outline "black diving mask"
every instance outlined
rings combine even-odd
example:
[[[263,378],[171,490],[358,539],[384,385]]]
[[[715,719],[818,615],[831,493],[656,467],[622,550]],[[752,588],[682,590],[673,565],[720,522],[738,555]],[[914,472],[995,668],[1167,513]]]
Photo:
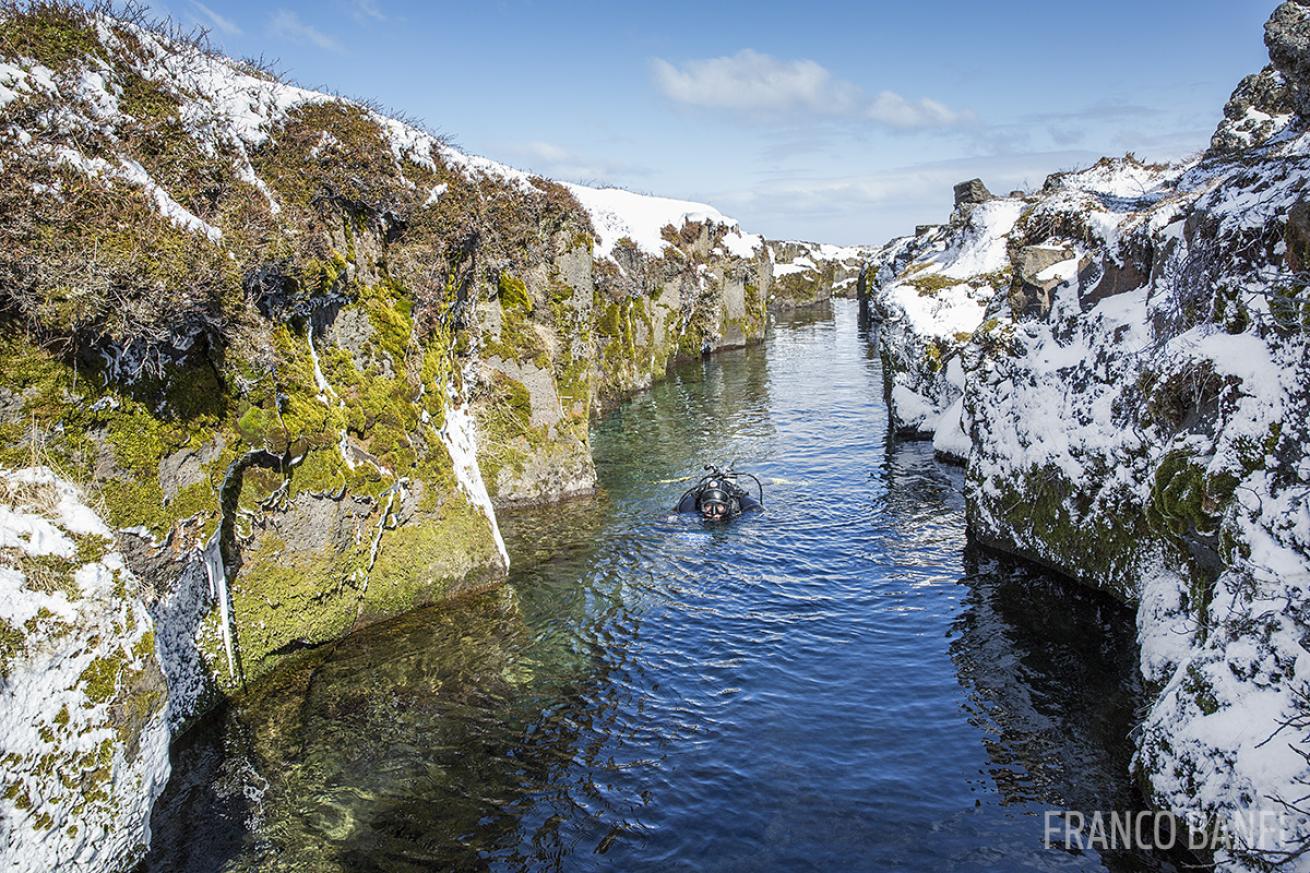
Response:
[[[705,520],[720,520],[728,518],[729,508],[727,496],[720,488],[710,488],[702,495],[699,504],[700,513]]]

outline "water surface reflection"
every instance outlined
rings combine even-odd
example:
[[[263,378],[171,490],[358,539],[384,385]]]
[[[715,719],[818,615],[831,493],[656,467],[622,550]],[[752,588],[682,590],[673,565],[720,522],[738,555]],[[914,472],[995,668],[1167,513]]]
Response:
[[[206,725],[177,749],[177,773],[155,817],[156,845],[147,867],[154,870],[705,869],[1153,869],[1150,857],[1074,855],[1041,847],[1044,808],[1116,808],[1132,802],[1127,739],[1135,696],[1131,620],[1117,608],[1034,571],[975,555],[966,548],[959,472],[936,463],[927,444],[889,445],[879,363],[853,304],[787,317],[765,345],[698,362],[596,423],[592,437],[602,489],[597,497],[504,518],[514,571],[505,589],[410,615],[313,652]],[[767,512],[718,529],[667,513],[686,474],[731,458],[765,478]]]

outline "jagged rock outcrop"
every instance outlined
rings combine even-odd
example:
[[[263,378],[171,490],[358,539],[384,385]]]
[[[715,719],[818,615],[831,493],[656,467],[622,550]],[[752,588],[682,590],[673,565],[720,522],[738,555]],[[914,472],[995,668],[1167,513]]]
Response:
[[[361,104],[301,88],[145,25],[64,4],[33,4],[0,13],[0,343],[0,470],[48,463],[98,506],[128,587],[109,606],[130,612],[154,649],[124,631],[114,636],[72,613],[60,639],[126,649],[112,689],[98,689],[112,713],[140,702],[120,744],[97,751],[96,769],[114,764],[113,797],[132,788],[137,799],[83,825],[80,837],[39,838],[27,824],[70,826],[56,791],[35,791],[47,766],[40,757],[9,761],[0,827],[9,846],[56,846],[31,857],[122,868],[140,854],[157,768],[138,772],[120,761],[138,742],[157,745],[226,695],[259,682],[300,649],[337,639],[357,627],[504,578],[508,563],[494,508],[564,498],[595,487],[587,425],[593,412],[660,377],[678,359],[761,339],[773,267],[762,241],[705,205],[555,183],[453,149],[440,139]],[[5,661],[27,665],[45,649],[45,624],[4,623]],[[25,667],[24,695],[74,687],[64,673]],[[56,734],[58,753],[71,760],[82,748]],[[17,576],[7,575],[24,610],[30,600]],[[39,716],[15,706],[14,719]]]
[[[1286,80],[1291,90],[1297,111],[1303,116],[1310,115],[1310,4],[1303,0],[1288,0],[1276,8],[1265,26],[1264,39],[1272,65]]]
[[[1293,111],[1293,94],[1282,74],[1270,65],[1259,73],[1250,75],[1240,82],[1224,108],[1224,116],[1211,139],[1210,151],[1217,154],[1229,154],[1264,144],[1287,124]]]
[[[590,215],[597,234],[594,302],[593,405],[600,410],[659,379],[673,360],[741,346],[763,336],[773,273],[761,236],[743,233],[736,222],[706,204],[638,195],[617,189],[597,189],[574,185],[569,187]]]
[[[1137,606],[1142,673],[1152,700],[1137,736],[1135,768],[1149,801],[1232,839],[1213,856],[1222,869],[1306,869],[1310,833],[1301,807],[1310,775],[1307,764],[1310,608],[1310,303],[1306,297],[1306,184],[1310,169],[1310,137],[1304,103],[1267,129],[1241,126],[1252,104],[1278,109],[1256,93],[1279,80],[1244,81],[1217,132],[1213,150],[1197,161],[1171,166],[1145,164],[1130,156],[1052,177],[1020,210],[1004,236],[1009,277],[974,302],[971,322],[954,321],[961,342],[942,350],[938,321],[905,304],[922,252],[966,250],[971,226],[962,222],[892,246],[869,268],[896,277],[877,286],[875,303],[891,321],[880,337],[897,426],[931,433],[962,449],[947,453],[967,461],[966,500],[971,532],[977,540],[1045,564]],[[1275,72],[1297,95],[1304,79],[1305,5],[1284,2],[1265,29]],[[1248,826],[1260,812],[1281,817],[1254,840]]]
[[[960,352],[983,321],[987,306],[1011,281],[1013,270],[1007,251],[1007,238],[1026,205],[1022,199],[994,198],[982,203],[963,202],[949,224],[925,227],[919,235],[894,240],[877,253],[869,264],[867,282],[872,308],[882,321],[879,333],[890,413],[895,431],[903,437],[936,437],[938,452],[958,459],[968,448],[960,422],[963,380]]]
[[[827,301],[835,297],[854,297],[857,292],[857,283],[871,250],[853,246],[840,246],[799,241],[767,241],[769,257],[773,264],[773,290],[769,297],[769,306],[778,309],[791,309]]]

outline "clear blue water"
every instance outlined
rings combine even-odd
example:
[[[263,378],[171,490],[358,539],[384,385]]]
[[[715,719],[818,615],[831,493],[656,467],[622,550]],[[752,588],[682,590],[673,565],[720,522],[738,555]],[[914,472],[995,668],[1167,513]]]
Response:
[[[175,775],[156,813],[150,870],[660,869],[665,870],[971,870],[1160,869],[1166,863],[1150,856],[1077,854],[1042,847],[1045,809],[1133,809],[1128,736],[1137,699],[1131,613],[1071,584],[967,548],[959,471],[935,462],[928,444],[889,442],[879,358],[853,303],[779,319],[765,344],[692,364],[596,423],[591,435],[602,492],[596,497],[503,518],[514,568],[505,588],[380,625],[303,659],[189,735],[175,750]],[[702,463],[731,461],[765,479],[767,512],[716,528],[667,512]]]

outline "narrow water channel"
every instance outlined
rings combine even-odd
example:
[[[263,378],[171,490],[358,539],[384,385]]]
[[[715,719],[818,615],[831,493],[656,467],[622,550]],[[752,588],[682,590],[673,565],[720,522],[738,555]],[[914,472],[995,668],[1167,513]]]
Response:
[[[595,424],[592,437],[602,493],[595,498],[507,516],[502,521],[514,566],[509,584],[496,592],[409,615],[303,657],[266,687],[194,731],[175,750],[175,775],[155,815],[150,870],[430,870],[434,869],[695,870],[1159,870],[1151,857],[1068,853],[1042,847],[1045,809],[1132,809],[1128,739],[1136,698],[1132,614],[1069,583],[966,549],[960,472],[935,462],[929,445],[889,443],[877,351],[851,303],[777,319],[766,344],[691,364]],[[718,529],[667,512],[684,487],[676,478],[731,458],[765,479],[767,512]]]

